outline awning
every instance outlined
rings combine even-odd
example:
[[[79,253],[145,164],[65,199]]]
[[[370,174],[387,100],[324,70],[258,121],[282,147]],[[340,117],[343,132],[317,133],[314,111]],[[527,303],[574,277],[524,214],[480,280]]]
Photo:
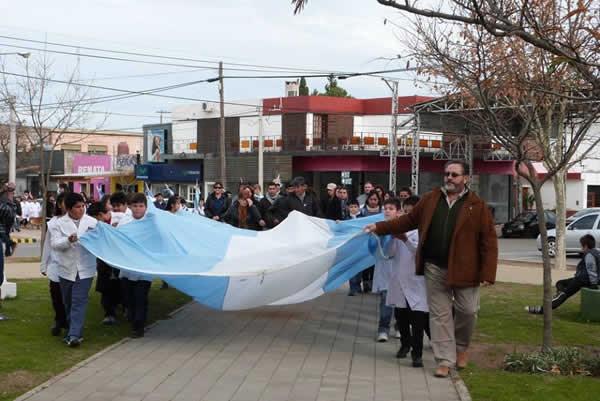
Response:
[[[81,173],[61,174],[51,175],[51,177],[61,181],[85,181],[97,178],[111,177],[118,176],[129,176],[134,175],[132,171],[123,172],[117,171],[111,171],[107,172],[97,172]]]
[[[568,170],[567,175],[567,180],[581,180],[581,175],[583,171],[582,166],[574,166]],[[536,172],[536,176],[538,179],[542,179],[547,175],[548,171],[542,162],[532,162]],[[527,173],[527,167],[522,163],[520,168],[523,172]]]

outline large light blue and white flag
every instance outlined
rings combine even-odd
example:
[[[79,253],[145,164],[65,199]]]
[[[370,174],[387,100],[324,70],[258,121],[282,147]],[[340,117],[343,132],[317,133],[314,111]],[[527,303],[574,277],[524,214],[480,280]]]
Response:
[[[219,310],[239,310],[268,305],[279,305],[297,303],[312,299],[337,288],[359,272],[374,264],[375,259],[369,251],[369,240],[373,236],[362,231],[365,225],[381,220],[384,216],[378,215],[336,223],[330,220],[310,217],[294,210],[278,227],[267,231],[245,230],[194,215],[173,215],[150,206],[145,218],[118,228],[103,223],[81,237],[81,244],[95,255],[111,265],[124,270],[155,276],[191,296],[198,302]]]

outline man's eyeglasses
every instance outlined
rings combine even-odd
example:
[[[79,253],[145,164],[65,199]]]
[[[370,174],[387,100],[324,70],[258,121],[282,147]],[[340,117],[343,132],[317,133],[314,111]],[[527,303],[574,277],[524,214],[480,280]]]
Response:
[[[455,178],[461,176],[463,175],[461,174],[459,174],[455,172],[446,172],[444,173],[446,177],[452,176],[450,177]]]
[[[215,189],[222,189],[224,188],[220,186],[216,186],[216,187],[213,188]]]

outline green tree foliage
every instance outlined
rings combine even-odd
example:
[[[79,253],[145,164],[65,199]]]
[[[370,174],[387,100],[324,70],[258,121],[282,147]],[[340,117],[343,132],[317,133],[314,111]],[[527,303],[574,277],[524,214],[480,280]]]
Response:
[[[328,82],[325,86],[325,90],[323,93],[319,93],[315,90],[312,95],[326,96],[339,97],[351,97],[349,93],[343,88],[339,86],[335,77],[331,76],[327,78]]]
[[[301,77],[300,81],[299,92],[299,96],[305,96],[309,95],[309,89],[307,85],[306,79],[303,77]]]

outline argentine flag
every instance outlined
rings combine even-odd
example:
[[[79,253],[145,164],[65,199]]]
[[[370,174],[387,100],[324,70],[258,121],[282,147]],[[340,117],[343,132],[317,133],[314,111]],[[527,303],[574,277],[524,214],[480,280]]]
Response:
[[[175,215],[161,211],[150,205],[146,217],[119,228],[102,223],[81,237],[81,244],[97,257],[111,265],[126,271],[155,276],[191,296],[198,302],[219,310],[241,310],[267,305],[282,305],[304,302],[336,289],[357,273],[374,264],[375,259],[369,250],[369,239],[374,236],[362,231],[365,225],[384,219],[381,214],[337,223],[332,221],[308,216],[294,210],[279,226],[267,231],[254,231],[241,229],[196,215]]]

